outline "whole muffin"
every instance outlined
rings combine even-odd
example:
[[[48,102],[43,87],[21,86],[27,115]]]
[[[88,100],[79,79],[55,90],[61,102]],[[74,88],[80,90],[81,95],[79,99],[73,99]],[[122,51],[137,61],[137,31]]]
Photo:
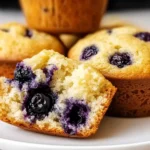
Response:
[[[110,115],[116,116],[135,117],[150,116],[150,33],[137,28],[135,27],[127,26],[125,27],[115,28],[113,29],[100,31],[90,35],[79,41],[69,52],[68,56],[71,58],[93,66],[101,71],[101,73],[111,81],[118,89],[114,99],[108,113]]]
[[[100,22],[105,10],[107,4],[107,0],[62,0],[20,0],[21,5],[25,15],[28,25],[32,28],[33,28],[44,31],[54,33],[85,33],[89,32],[96,31],[99,27]]]
[[[5,75],[8,77],[12,77],[14,69],[16,65],[16,63],[24,59],[25,58],[31,57],[39,52],[44,48],[51,49],[52,47],[56,51],[62,54],[64,54],[64,48],[59,40],[55,37],[51,35],[36,31],[37,30],[30,29],[20,24],[16,23],[7,23],[9,24],[4,24],[0,25],[0,76]]]

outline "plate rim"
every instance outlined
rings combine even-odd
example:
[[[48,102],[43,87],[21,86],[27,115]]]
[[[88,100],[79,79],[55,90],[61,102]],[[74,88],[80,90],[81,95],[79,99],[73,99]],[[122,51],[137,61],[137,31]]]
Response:
[[[74,146],[70,146],[58,145],[60,146],[56,145],[40,144],[24,142],[12,140],[1,138],[0,139],[0,145],[1,143],[5,144],[3,143],[8,143],[12,145],[13,144],[23,146],[29,147],[48,148],[52,148],[56,149],[61,148],[69,149],[69,150],[74,148]],[[147,142],[141,142],[135,143],[125,144],[115,145],[103,146],[105,145],[101,146],[75,146],[76,149],[87,149],[85,150],[90,149],[104,149],[104,150],[112,148],[133,148],[138,146],[139,147],[148,145],[149,147],[150,145],[150,141],[145,141]]]

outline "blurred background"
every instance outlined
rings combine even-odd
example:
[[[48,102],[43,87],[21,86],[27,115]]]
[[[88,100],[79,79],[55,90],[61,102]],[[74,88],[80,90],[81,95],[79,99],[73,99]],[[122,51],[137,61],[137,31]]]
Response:
[[[108,10],[112,10],[110,11],[117,10],[133,9],[137,9],[150,8],[150,0],[109,0]],[[19,5],[18,0],[11,0],[9,1],[5,0],[1,0],[0,3],[0,8],[7,9],[11,9],[9,8],[16,9],[20,9]]]

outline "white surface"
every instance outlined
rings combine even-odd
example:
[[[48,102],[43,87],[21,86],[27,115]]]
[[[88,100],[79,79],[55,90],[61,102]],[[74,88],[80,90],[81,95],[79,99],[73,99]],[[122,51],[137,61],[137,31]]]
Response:
[[[115,12],[107,13],[105,16],[103,20],[105,21],[103,22],[107,22],[107,25],[108,23],[113,24],[112,22],[119,22],[123,21],[123,22],[135,25],[140,27],[143,28],[150,30],[150,9],[148,9],[146,10],[135,11],[131,11]],[[110,19],[110,23],[109,21]]]
[[[22,130],[20,129],[4,123],[0,122],[0,148],[7,150],[12,149],[12,148],[16,150],[26,150],[24,149],[32,150],[36,149],[37,150],[72,150],[78,149],[83,150],[81,149],[88,150],[149,150],[150,148],[150,117],[146,118],[134,119],[129,119],[117,118],[105,117],[105,118],[102,123],[97,134],[90,138],[86,139],[71,139],[62,137],[58,137],[40,134]]]
[[[0,149],[7,150],[35,150],[78,150],[76,149],[83,150],[81,149],[88,150],[150,150],[150,117],[146,118],[134,119],[112,118],[106,117],[103,121],[101,125],[97,134],[91,138],[87,139],[70,139],[61,137],[57,137],[39,134],[26,131],[20,129],[6,124],[1,122],[0,123]],[[134,24],[145,28],[150,29],[150,22],[149,15],[150,17],[150,12],[149,10],[146,11],[132,12],[128,12],[110,13],[105,15],[104,21],[114,17],[119,18],[124,21],[129,21]],[[12,21],[16,21],[24,23],[25,21],[23,17],[22,13],[13,11],[9,12],[5,11],[0,11],[0,23],[4,23]]]
[[[6,10],[0,10],[0,23],[16,22],[19,22],[24,23],[25,21],[23,14],[19,11],[9,10],[10,11]]]

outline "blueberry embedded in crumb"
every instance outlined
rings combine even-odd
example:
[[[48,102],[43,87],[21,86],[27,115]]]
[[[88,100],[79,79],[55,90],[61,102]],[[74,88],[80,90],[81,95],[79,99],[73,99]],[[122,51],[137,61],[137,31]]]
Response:
[[[23,83],[26,82],[31,81],[32,78],[35,78],[35,74],[32,72],[31,68],[26,66],[22,63],[18,63],[16,66],[16,70],[14,72],[14,79],[19,81]]]
[[[117,52],[111,56],[109,60],[110,64],[117,66],[118,68],[122,68],[128,65],[131,65],[132,64],[131,55],[130,57],[129,53],[123,52],[125,53],[121,53]]]
[[[108,34],[112,34],[112,30],[110,29],[108,29],[107,32]]]
[[[65,110],[63,114],[63,117],[62,122],[64,130],[67,134],[74,135],[77,133],[77,129],[82,125],[85,125],[88,118],[88,116],[90,109],[84,102],[84,101],[79,100],[75,100],[71,99],[72,100],[68,100],[66,104],[67,105]]]
[[[148,32],[139,32],[141,33],[137,33],[134,35],[135,37],[140,39],[141,40],[145,41],[146,42],[150,42],[150,33]]]
[[[49,107],[51,106],[50,103],[49,96],[46,95],[41,93],[36,93],[31,99],[30,104],[29,102],[28,108],[30,108],[30,110],[31,110],[35,113],[44,113],[49,111]]]
[[[82,53],[80,59],[81,60],[88,60],[93,56],[97,54],[99,50],[98,49],[95,45],[91,45],[91,46],[85,48]]]
[[[18,63],[16,66],[16,68],[14,72],[14,80],[19,82],[20,84],[21,87],[24,83],[28,83],[31,82],[34,78],[35,80],[35,75],[32,71],[30,67],[25,66],[24,63],[20,62],[22,63]]]
[[[43,71],[45,73],[46,77],[46,83],[49,84],[49,83],[52,79],[52,77],[54,73],[54,71],[58,70],[58,68],[54,65],[48,65],[52,67],[50,68],[44,68]]]
[[[29,88],[29,89],[26,96],[23,104],[22,109],[25,114],[25,119],[31,121],[29,122],[33,123],[37,120],[43,120],[47,115],[48,117],[49,112],[53,111],[54,106],[58,97],[57,95],[53,93],[47,84],[41,83],[36,87],[34,88]]]
[[[30,39],[33,35],[33,33],[30,29],[26,29],[25,33],[25,37],[29,37]]]

